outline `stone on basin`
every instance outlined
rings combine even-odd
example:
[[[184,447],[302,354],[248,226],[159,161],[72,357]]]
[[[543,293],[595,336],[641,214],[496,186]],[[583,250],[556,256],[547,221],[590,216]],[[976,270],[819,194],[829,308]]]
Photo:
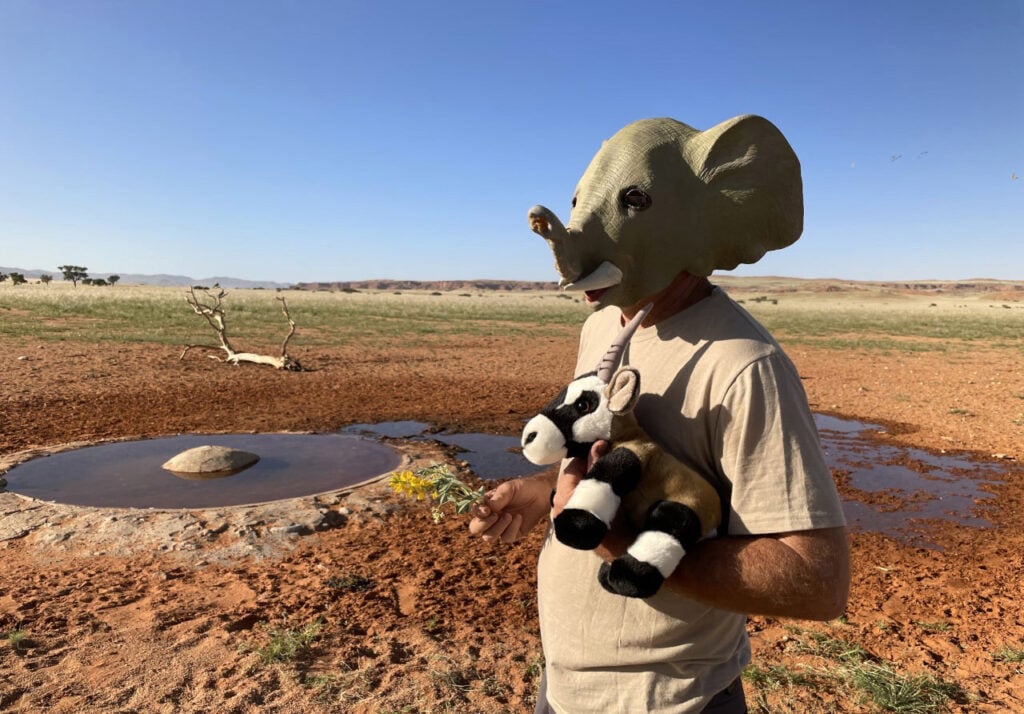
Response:
[[[213,445],[203,445],[186,450],[171,458],[162,465],[163,469],[182,475],[205,478],[234,474],[254,464],[259,460],[259,455],[239,449]]]

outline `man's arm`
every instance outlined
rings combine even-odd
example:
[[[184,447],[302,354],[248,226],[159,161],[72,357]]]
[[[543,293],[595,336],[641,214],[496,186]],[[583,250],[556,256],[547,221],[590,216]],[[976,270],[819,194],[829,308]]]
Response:
[[[850,576],[849,547],[846,527],[838,527],[769,535],[720,537],[703,541],[687,553],[664,585],[691,598],[719,608],[745,613],[801,619],[826,620],[843,615],[848,597]],[[559,478],[554,515],[561,509],[588,466],[582,458],[568,463]],[[625,553],[635,534],[627,534],[618,520],[596,552],[607,561]],[[591,450],[590,463],[607,451],[607,442],[598,442]]]
[[[844,527],[779,534],[751,536],[728,536],[702,541],[685,555],[677,568],[663,585],[690,598],[721,609],[751,614],[814,620],[826,620],[838,617],[845,611],[849,591],[850,571],[847,531]],[[617,523],[596,552],[607,561],[626,552],[632,538]]]
[[[846,527],[839,527],[765,536],[736,536],[712,539],[701,543],[684,557],[680,565],[665,584],[692,598],[723,609],[754,614],[816,620],[837,618],[845,612],[850,582],[849,548]]]

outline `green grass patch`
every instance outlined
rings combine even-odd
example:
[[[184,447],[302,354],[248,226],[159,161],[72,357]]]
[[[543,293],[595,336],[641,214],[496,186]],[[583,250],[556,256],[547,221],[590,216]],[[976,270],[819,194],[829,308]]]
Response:
[[[346,346],[371,338],[405,344],[429,343],[471,336],[574,336],[590,311],[579,299],[554,291],[507,293],[486,291],[463,293],[434,291],[366,292],[228,289],[224,301],[229,336],[239,349],[258,351],[275,348],[283,338],[287,327],[277,297],[284,297],[298,328],[291,346]],[[963,305],[947,301],[934,308],[921,299],[858,299],[839,292],[792,296],[784,293],[770,299],[744,299],[745,307],[786,345],[807,345],[830,350],[878,352],[958,351],[984,345],[1024,349],[1024,309],[993,309],[980,298]],[[186,304],[186,289],[147,286],[73,287],[66,283],[13,285],[0,284],[0,328],[6,337],[93,342],[138,342],[164,344],[206,344],[215,342],[211,328]]]
[[[367,338],[390,339],[408,344],[421,340],[500,335],[546,336],[575,331],[590,312],[576,301],[559,299],[556,293],[502,294],[481,293],[466,300],[451,293],[437,294],[337,293],[302,291],[237,290],[227,290],[223,301],[228,337],[238,349],[255,350],[279,345],[288,328],[277,297],[284,297],[298,328],[291,345],[345,346]],[[106,288],[31,285],[0,289],[0,319],[3,323],[2,334],[8,337],[93,342],[138,342],[168,344],[216,344],[215,336],[210,326],[185,303],[186,289],[133,286]]]
[[[994,661],[1017,664],[1024,663],[1024,646],[1018,647],[1007,646],[993,653],[992,657]]]
[[[284,663],[296,660],[308,652],[311,645],[318,639],[322,626],[322,621],[317,619],[298,629],[286,628],[270,630],[268,643],[256,651],[262,664],[267,665],[277,663]]]
[[[336,576],[332,576],[325,581],[326,586],[332,590],[349,591],[362,591],[371,589],[376,586],[374,581],[364,576],[357,574],[344,574]]]
[[[794,649],[798,652],[828,659],[842,663],[859,663],[868,659],[868,653],[859,645],[818,631],[807,631],[804,639],[798,639]]]
[[[378,667],[353,668],[343,663],[336,671],[308,675],[302,679],[302,684],[312,690],[317,700],[323,704],[334,705],[347,705],[372,698],[374,690],[379,684],[382,673]]]
[[[794,654],[816,658],[821,663],[790,666],[781,664],[751,665],[744,672],[744,679],[752,687],[751,698],[763,712],[790,711],[804,711],[808,698],[826,700],[840,693],[842,698],[853,699],[858,698],[868,705],[871,711],[892,712],[899,714],[928,714],[946,711],[951,702],[965,702],[968,696],[959,685],[947,682],[930,674],[909,675],[898,671],[892,664],[878,660],[859,645],[827,633],[788,627],[790,642],[787,650]],[[798,690],[820,691],[827,697],[801,694]],[[770,700],[785,703],[782,707],[770,704]]]
[[[19,652],[27,648],[30,644],[28,633],[26,631],[18,629],[7,632],[6,639],[10,647]]]
[[[1024,347],[1024,310],[995,310],[981,302],[962,305],[946,304],[933,308],[918,300],[871,301],[821,295],[813,298],[780,298],[777,304],[746,302],[745,307],[775,336],[788,344],[802,344],[840,350],[856,349],[887,352],[948,351],[975,344],[990,343],[1000,347]]]
[[[899,673],[890,664],[866,662],[849,669],[846,676],[855,689],[869,698],[871,702],[884,711],[900,714],[929,714],[945,711],[949,701],[965,701],[965,694],[960,687],[927,674],[910,676]]]
[[[816,686],[822,684],[822,677],[808,668],[792,668],[784,665],[772,664],[763,666],[752,664],[743,671],[743,679],[758,689],[776,690],[782,688]]]
[[[914,623],[923,630],[936,633],[952,631],[952,623],[945,621],[918,621]]]

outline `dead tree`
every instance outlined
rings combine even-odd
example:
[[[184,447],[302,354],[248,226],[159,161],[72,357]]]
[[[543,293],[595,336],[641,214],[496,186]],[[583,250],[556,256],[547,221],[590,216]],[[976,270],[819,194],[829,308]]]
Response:
[[[218,287],[216,294],[208,288],[199,287],[202,297],[196,294],[198,289],[194,286],[189,288],[186,300],[195,313],[203,317],[218,336],[219,346],[191,344],[185,345],[179,359],[183,359],[189,350],[193,348],[215,350],[221,350],[227,355],[222,359],[211,354],[211,357],[237,365],[242,362],[262,364],[289,371],[304,371],[299,362],[287,354],[287,346],[296,329],[295,321],[290,317],[285,298],[280,296],[275,298],[281,302],[283,312],[290,328],[280,347],[280,356],[265,355],[246,352],[237,352],[231,345],[227,336],[225,314],[223,306],[223,299],[227,294],[225,290]]]

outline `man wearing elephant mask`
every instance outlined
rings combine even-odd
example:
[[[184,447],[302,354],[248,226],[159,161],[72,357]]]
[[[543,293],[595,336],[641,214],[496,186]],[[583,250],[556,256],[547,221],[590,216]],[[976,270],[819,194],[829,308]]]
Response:
[[[849,589],[849,554],[844,517],[797,371],[771,336],[746,311],[708,280],[712,272],[759,260],[766,251],[787,246],[800,237],[804,218],[799,160],[776,127],[761,117],[742,115],[702,132],[668,118],[631,123],[604,144],[580,180],[566,227],[547,209],[537,206],[529,213],[530,227],[550,243],[564,289],[580,291],[594,310],[582,331],[576,375],[591,370],[623,323],[650,301],[655,305],[629,343],[627,362],[641,374],[642,395],[634,408],[641,425],[658,445],[709,480],[722,497],[723,524],[717,537],[706,539],[688,552],[654,597],[625,598],[602,590],[596,575],[602,563],[623,553],[630,537],[618,522],[596,552],[570,549],[548,533],[538,565],[539,612],[546,667],[537,712],[716,712],[722,714],[747,711],[739,675],[750,660],[745,614],[825,620],[843,613]],[[608,449],[598,441],[585,464],[579,459],[564,461],[560,473],[508,481],[491,492],[470,523],[471,533],[510,543],[560,511],[590,465]]]

